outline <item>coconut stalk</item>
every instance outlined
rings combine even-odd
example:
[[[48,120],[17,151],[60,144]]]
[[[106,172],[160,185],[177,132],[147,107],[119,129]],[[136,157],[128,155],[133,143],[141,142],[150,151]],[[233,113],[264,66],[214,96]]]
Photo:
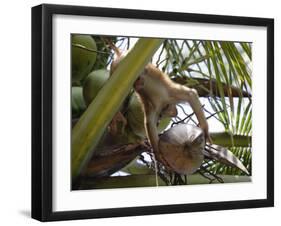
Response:
[[[72,130],[72,146],[71,167],[72,179],[74,180],[80,173],[83,168],[89,161],[93,153],[95,148],[111,120],[118,110],[131,89],[134,82],[145,66],[164,40],[158,39],[140,38],[134,47],[120,63],[116,70],[105,85],[100,91],[94,100],[88,107]]]

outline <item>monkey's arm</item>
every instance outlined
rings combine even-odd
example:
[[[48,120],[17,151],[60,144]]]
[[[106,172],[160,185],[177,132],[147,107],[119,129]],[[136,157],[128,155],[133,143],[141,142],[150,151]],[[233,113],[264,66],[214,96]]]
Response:
[[[157,128],[158,114],[156,110],[151,106],[148,105],[150,104],[146,104],[146,106],[144,106],[145,115],[144,119],[144,123],[147,137],[152,147],[154,153],[157,157],[157,155],[159,151],[158,146],[158,142],[159,140]]]
[[[202,107],[200,102],[199,97],[196,90],[183,86],[178,86],[176,92],[174,92],[174,95],[176,95],[176,98],[180,99],[182,101],[188,101],[195,114],[198,120],[200,128],[202,128],[205,134],[206,139],[211,143],[212,143],[212,141],[210,137],[209,132],[208,124],[203,111],[202,112]]]

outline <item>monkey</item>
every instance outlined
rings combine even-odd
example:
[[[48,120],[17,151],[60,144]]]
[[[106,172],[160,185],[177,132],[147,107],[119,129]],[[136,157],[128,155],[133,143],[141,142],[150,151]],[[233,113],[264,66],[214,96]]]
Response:
[[[188,102],[193,110],[199,122],[199,126],[205,133],[206,140],[212,143],[209,133],[208,124],[201,106],[200,100],[196,90],[173,82],[168,75],[163,72],[151,63],[148,63],[137,79],[134,84],[134,89],[141,102],[144,113],[144,125],[147,137],[150,144],[156,161],[159,161],[165,165],[166,165],[164,160],[161,156],[158,146],[159,138],[157,128],[157,123],[161,114],[166,113],[173,115],[177,114],[176,109],[176,104],[183,102]],[[112,62],[110,70],[113,73],[124,56],[114,44],[110,45],[117,57]],[[157,175],[157,168],[155,163],[155,170]],[[156,184],[158,184],[157,179],[156,180]]]
[[[188,102],[192,108],[199,122],[199,126],[203,129],[207,140],[211,142],[208,129],[208,124],[201,107],[201,104],[196,90],[188,88],[188,87],[174,83],[169,77],[155,66],[153,64],[149,63],[145,68],[143,73],[139,77],[137,81],[135,82],[134,87],[141,100],[145,114],[144,120],[147,137],[152,147],[156,160],[162,162],[165,166],[169,165],[165,161],[161,156],[158,147],[159,137],[157,131],[156,123],[162,111],[169,107],[182,102]]]

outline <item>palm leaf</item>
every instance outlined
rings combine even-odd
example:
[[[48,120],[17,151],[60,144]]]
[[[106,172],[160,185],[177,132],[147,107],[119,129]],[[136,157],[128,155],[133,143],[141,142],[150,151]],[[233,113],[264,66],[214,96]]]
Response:
[[[208,100],[213,112],[216,112],[217,118],[224,126],[227,137],[222,136],[219,142],[222,145],[228,146],[233,153],[238,156],[241,161],[250,167],[251,155],[249,154],[251,151],[251,132],[252,126],[251,122],[252,118],[251,85],[252,85],[251,76],[251,43],[240,43],[221,41],[204,41],[184,40],[181,49],[186,54],[182,57],[172,45],[177,41],[173,41],[167,50],[169,59],[168,62],[172,62],[172,59],[178,59],[175,64],[169,63],[167,67],[171,70],[170,74],[173,80],[181,84],[185,84],[190,87],[195,88],[202,97],[209,96]],[[237,173],[237,170],[234,170],[230,167],[224,166],[219,163],[213,163],[213,170],[222,169],[221,173]],[[243,142],[244,147],[237,146],[237,137],[244,135],[246,137],[241,137],[240,142]],[[206,81],[203,86],[201,81]],[[175,75],[174,71],[178,72]]]

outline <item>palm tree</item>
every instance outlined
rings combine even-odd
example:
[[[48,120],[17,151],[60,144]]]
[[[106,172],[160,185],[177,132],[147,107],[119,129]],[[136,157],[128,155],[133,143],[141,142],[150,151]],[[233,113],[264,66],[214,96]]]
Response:
[[[153,161],[147,148],[147,144],[139,143],[140,137],[133,132],[127,130],[119,136],[112,136],[107,132],[106,127],[110,122],[115,113],[119,110],[128,118],[128,105],[132,97],[132,84],[146,63],[151,60],[154,64],[171,78],[174,82],[191,87],[197,90],[207,118],[209,122],[211,135],[217,151],[224,151],[235,156],[246,169],[243,170],[223,157],[214,159],[207,156],[195,174],[188,176],[167,172],[163,166],[159,165],[158,175],[160,179],[160,185],[196,184],[202,183],[239,182],[250,180],[251,172],[251,136],[252,132],[251,113],[252,108],[251,93],[252,82],[251,77],[251,43],[246,43],[225,41],[154,39],[141,38],[133,45],[135,39],[124,37],[116,37],[109,39],[123,51],[130,50],[119,70],[116,71],[100,90],[98,94],[87,108],[82,108],[78,123],[73,127],[72,136],[72,175],[74,188],[81,189],[117,187],[155,186],[155,171]],[[108,68],[112,60],[112,50],[105,39],[101,37],[93,36],[97,43],[97,60],[92,70]],[[198,125],[191,109],[186,104],[178,104],[178,116],[170,119],[163,130],[167,130],[177,124],[184,123]],[[211,144],[205,149],[210,152]],[[132,125],[136,120],[128,120]],[[102,107],[104,103],[107,103],[107,107]],[[86,82],[82,80],[81,85]]]

